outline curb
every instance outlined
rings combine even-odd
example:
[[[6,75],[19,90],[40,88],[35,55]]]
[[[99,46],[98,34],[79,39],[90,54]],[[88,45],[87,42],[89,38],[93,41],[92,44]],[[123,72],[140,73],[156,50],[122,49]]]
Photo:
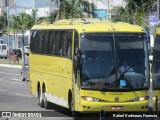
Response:
[[[13,68],[17,68],[21,69],[22,67],[23,66],[14,65],[2,64],[0,64],[1,67],[8,67]]]

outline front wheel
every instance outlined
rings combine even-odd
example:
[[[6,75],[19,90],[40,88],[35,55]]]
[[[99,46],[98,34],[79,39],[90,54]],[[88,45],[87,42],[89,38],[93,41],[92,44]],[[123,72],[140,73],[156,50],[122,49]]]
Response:
[[[71,97],[69,106],[70,108],[71,113],[74,120],[81,120],[81,113],[78,112],[74,110],[74,103],[72,97]]]
[[[106,120],[105,113],[106,112],[102,111],[101,110],[99,120]]]
[[[21,71],[21,80],[24,81],[26,80],[23,76]]]

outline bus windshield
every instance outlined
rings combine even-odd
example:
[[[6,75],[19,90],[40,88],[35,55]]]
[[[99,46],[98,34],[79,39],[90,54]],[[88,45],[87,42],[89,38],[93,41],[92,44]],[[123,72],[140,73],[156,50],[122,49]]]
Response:
[[[153,89],[160,89],[160,56],[159,58],[160,54],[160,35],[156,35],[155,44],[153,48],[153,62],[152,66],[153,64],[152,68],[153,67],[152,73],[152,77],[153,81],[152,79],[153,85]]]
[[[83,33],[85,34],[81,34],[81,78],[82,88],[87,89],[105,89],[109,90],[114,89],[123,89],[121,90],[128,89],[142,89],[146,88],[146,69],[148,66],[145,61],[149,57],[146,57],[147,49],[146,40],[144,34],[134,33]],[[122,65],[124,64],[124,61],[126,65]]]

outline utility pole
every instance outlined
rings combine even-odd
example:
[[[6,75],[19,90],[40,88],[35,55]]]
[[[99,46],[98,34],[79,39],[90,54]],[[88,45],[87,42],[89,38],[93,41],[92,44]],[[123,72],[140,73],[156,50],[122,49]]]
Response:
[[[110,14],[109,9],[109,0],[108,1],[108,21],[109,19]]]
[[[159,0],[157,0],[157,11],[158,23],[159,21]]]
[[[9,35],[9,29],[8,32],[8,41],[7,39],[8,43],[8,59],[10,64],[10,45],[9,42],[10,42],[9,38],[10,40]],[[7,17],[7,28],[9,28],[9,8],[7,3],[6,7]]]

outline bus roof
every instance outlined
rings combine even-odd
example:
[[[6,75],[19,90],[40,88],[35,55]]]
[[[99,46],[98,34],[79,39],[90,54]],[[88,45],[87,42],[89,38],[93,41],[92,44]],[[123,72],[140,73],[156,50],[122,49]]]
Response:
[[[144,29],[142,27],[135,25],[134,25],[127,23],[121,22],[117,22],[115,23],[111,21],[108,21],[96,19],[91,18],[93,19],[68,19],[56,21],[54,24],[43,23],[39,25],[36,25],[32,27],[32,30],[36,30],[51,29],[75,29],[80,32],[144,32]]]

